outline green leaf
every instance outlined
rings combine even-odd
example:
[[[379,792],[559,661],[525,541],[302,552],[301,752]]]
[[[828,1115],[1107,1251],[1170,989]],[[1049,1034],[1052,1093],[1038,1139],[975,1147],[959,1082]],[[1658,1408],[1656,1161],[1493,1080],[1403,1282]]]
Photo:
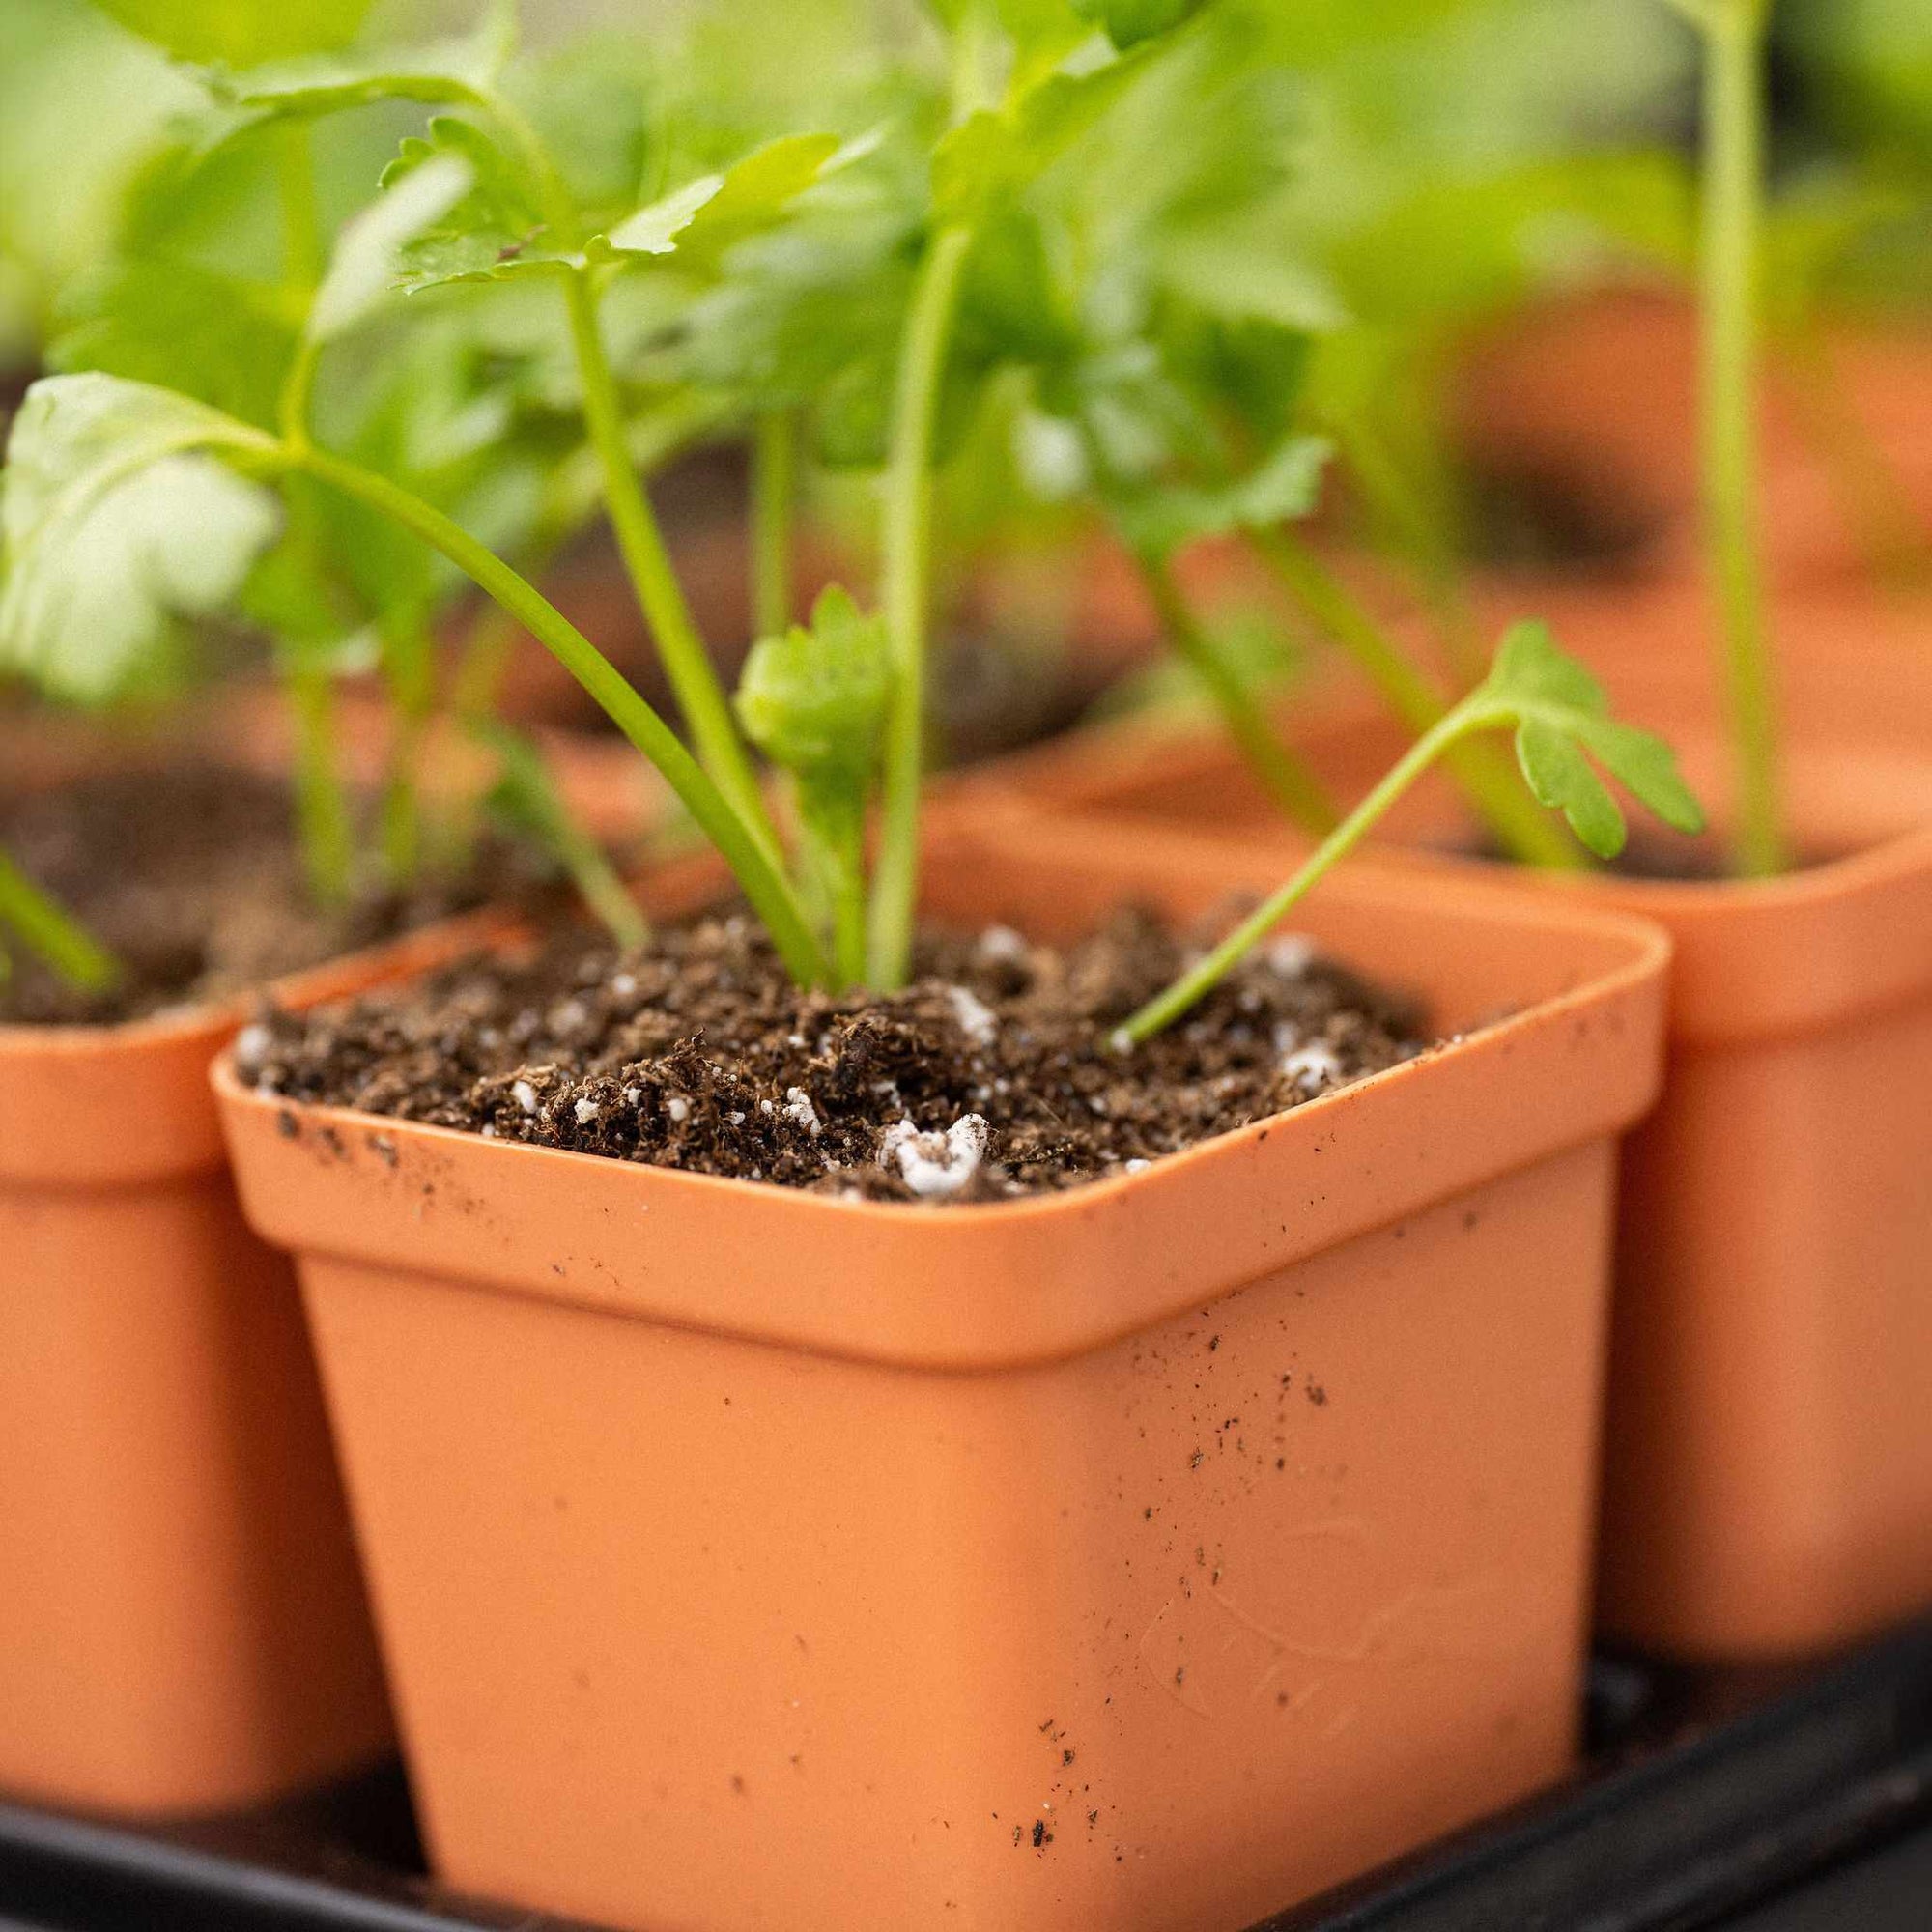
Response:
[[[272,426],[278,395],[298,333],[277,292],[185,261],[134,258],[114,261],[70,287],[63,299],[47,354],[48,367],[59,373],[97,371],[174,390],[262,427]]]
[[[772,762],[808,783],[862,794],[875,765],[892,677],[884,625],[877,616],[863,613],[844,590],[834,585],[819,595],[809,627],[794,626],[781,636],[759,639],[748,658],[737,692],[736,710],[749,738]]]
[[[207,77],[218,100],[254,118],[312,118],[398,99],[433,105],[481,104],[498,76],[510,50],[511,32],[501,19],[493,19],[472,35],[412,48],[378,48],[362,54],[319,54],[265,64],[238,72],[216,68]]]
[[[1309,515],[1316,507],[1332,448],[1323,438],[1294,433],[1285,438],[1257,468],[1224,485],[1157,488],[1117,500],[1114,513],[1122,533],[1133,547],[1154,556],[1165,556],[1194,541],[1243,529],[1264,529]]]
[[[251,67],[264,62],[329,52],[346,44],[357,34],[373,0],[95,0],[125,27],[162,47],[177,60]]]
[[[80,703],[101,703],[150,679],[151,662],[176,642],[180,619],[211,613],[230,601],[277,528],[273,497],[210,458],[208,451],[256,458],[275,451],[272,440],[209,408],[160,389],[99,373],[49,378],[32,386],[13,429],[0,509],[5,573],[0,588],[0,662],[56,696]]]
[[[727,248],[782,219],[795,202],[832,167],[857,157],[860,144],[844,144],[834,134],[818,133],[784,137],[765,144],[724,172],[701,177],[632,214],[589,245],[591,257],[662,256],[673,253],[714,264]]]
[[[1559,649],[1546,624],[1520,621],[1506,633],[1480,695],[1517,717],[1516,750],[1522,774],[1540,803],[1562,811],[1581,841],[1602,859],[1615,857],[1627,836],[1623,813],[1593,765],[1600,765],[1662,821],[1689,835],[1703,831],[1705,815],[1679,773],[1675,753],[1661,737],[1612,719],[1603,688],[1582,666]]]
[[[1077,72],[1062,69],[1024,88],[997,109],[983,109],[966,118],[941,140],[933,156],[933,216],[940,226],[976,221],[997,199],[1021,192],[1103,118],[1139,76],[1155,43],[1148,42],[1093,69]]]
[[[378,309],[401,277],[403,250],[425,230],[439,222],[469,192],[474,177],[469,161],[448,153],[434,156],[409,173],[346,225],[311,307],[306,331],[310,340],[321,344],[339,337]]]
[[[1205,0],[1072,0],[1076,11],[1085,18],[1103,28],[1118,48],[1125,49],[1174,30],[1199,12]]]

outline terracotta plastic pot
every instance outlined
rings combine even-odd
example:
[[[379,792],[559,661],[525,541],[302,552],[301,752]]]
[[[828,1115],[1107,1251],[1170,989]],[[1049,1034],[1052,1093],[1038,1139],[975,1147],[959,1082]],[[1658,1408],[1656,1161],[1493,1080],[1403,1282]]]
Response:
[[[1480,346],[1464,374],[1457,406],[1465,440],[1480,460],[1548,478],[1590,479],[1657,529],[1662,561],[1680,570],[1693,569],[1697,552],[1696,321],[1689,300],[1666,290],[1629,287],[1550,304]],[[1807,372],[1774,344],[1768,348],[1763,418],[1766,533],[1774,569],[1787,581],[1866,571],[1903,535],[1922,550],[1932,538],[1932,331],[1839,324],[1824,335],[1825,369]],[[1874,457],[1892,479],[1875,505],[1870,466]]]
[[[1455,1042],[1391,1072],[1122,1179],[1024,1203],[952,1209],[862,1205],[283,1104],[215,1077],[247,1211],[263,1235],[297,1251],[428,1843],[440,1874],[460,1888],[621,1925],[656,1928],[1231,1928],[1551,1779],[1572,1757],[1584,1640],[1615,1135],[1649,1105],[1657,1080],[1664,943],[1649,926],[1463,891],[1342,879],[1306,920],[1325,948],[1423,991]],[[1207,843],[1099,836],[1082,845],[952,840],[928,867],[934,911],[1068,938],[1131,895],[1193,915],[1263,881],[1254,865]]]
[[[380,1757],[393,1733],[292,1270],[242,1223],[206,1072],[247,1014],[242,1001],[128,1025],[93,1028],[0,1028],[0,1792],[86,1810],[172,1815],[263,1802]],[[414,969],[501,929],[480,915],[283,982],[276,996],[305,1004]]]
[[[1792,828],[1801,850],[1835,858],[1774,882],[1684,884],[1516,874],[1519,891],[1570,894],[1659,921],[1676,941],[1665,1098],[1630,1144],[1624,1186],[1605,1516],[1602,1614],[1616,1633],[1660,1650],[1714,1656],[1797,1652],[1849,1639],[1932,1602],[1932,656],[1870,647],[1863,614],[1835,601],[1781,611]],[[1035,807],[1158,827],[1210,826],[1245,852],[1299,850],[1217,737],[1137,737],[1022,772]],[[1660,652],[1610,670],[1620,713],[1666,732],[1707,802],[1722,798],[1729,763],[1695,660]],[[1359,717],[1307,734],[1303,749],[1338,786],[1358,792],[1403,743],[1386,724]],[[1467,872],[1468,820],[1439,782],[1416,792],[1389,823],[1392,839],[1437,853],[1407,861]],[[1693,650],[1694,603],[1683,601],[1682,652]]]

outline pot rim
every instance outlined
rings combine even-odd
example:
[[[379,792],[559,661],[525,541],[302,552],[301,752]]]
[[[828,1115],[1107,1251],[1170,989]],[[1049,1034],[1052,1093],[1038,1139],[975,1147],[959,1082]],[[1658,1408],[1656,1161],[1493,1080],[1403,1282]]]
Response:
[[[974,1205],[861,1201],[503,1140],[343,1108],[299,1103],[244,1086],[227,1053],[210,1070],[249,1217],[268,1237],[300,1253],[824,1352],[955,1370],[1009,1366],[1078,1353],[1566,1150],[1619,1133],[1649,1108],[1661,1083],[1662,993],[1670,940],[1649,922],[1564,906],[1531,907],[1461,891],[1446,921],[1516,928],[1526,948],[1552,928],[1622,955],[1577,971],[1575,982],[1434,1046],[1416,1059],[1126,1173],[1061,1191]],[[1403,882],[1359,878],[1332,889],[1368,914],[1406,896]]]

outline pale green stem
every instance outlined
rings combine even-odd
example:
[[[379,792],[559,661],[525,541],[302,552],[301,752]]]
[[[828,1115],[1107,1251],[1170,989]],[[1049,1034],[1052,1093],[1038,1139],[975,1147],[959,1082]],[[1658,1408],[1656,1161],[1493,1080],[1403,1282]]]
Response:
[[[1478,691],[1457,706],[1413,744],[1369,794],[1287,882],[1182,977],[1131,1016],[1113,1036],[1122,1048],[1140,1044],[1192,1009],[1355,846],[1440,754],[1469,733],[1509,722],[1512,714]]]
[[[1252,544],[1292,597],[1369,679],[1395,717],[1414,733],[1427,731],[1446,714],[1450,703],[1434,680],[1412,662],[1346,585],[1331,573],[1308,546],[1283,527],[1252,531]],[[1467,741],[1452,746],[1443,762],[1505,853],[1523,864],[1575,870],[1588,865],[1582,850],[1558,822],[1540,809],[1504,754],[1485,741]]]
[[[0,923],[9,928],[69,987],[86,994],[109,990],[122,977],[121,963],[71,916],[32,881],[6,852],[0,851]]]
[[[875,991],[891,991],[903,984],[909,969],[919,877],[919,819],[923,762],[925,667],[931,505],[930,469],[940,388],[961,278],[972,238],[970,229],[955,225],[931,238],[919,272],[897,366],[882,529],[882,601],[894,679],[885,735],[880,839],[870,912],[867,977]]]
[[[781,635],[792,622],[794,611],[793,530],[798,490],[798,428],[796,416],[789,411],[774,410],[759,415],[753,450],[752,519],[754,635],[760,638]]]
[[[1333,829],[1341,814],[1316,774],[1274,734],[1253,692],[1203,630],[1165,560],[1142,554],[1135,560],[1169,642],[1206,688],[1221,714],[1226,729],[1253,774],[1291,819],[1318,837]]]
[[[728,702],[696,626],[628,446],[622,406],[604,347],[588,270],[576,270],[565,281],[571,328],[582,387],[586,427],[603,470],[606,505],[623,560],[704,771],[728,800],[768,859],[776,865],[781,850],[750,759],[732,719]]]
[[[842,988],[863,984],[867,972],[865,816],[863,801],[842,790],[836,795],[814,799],[807,786],[800,784],[800,827],[812,869],[824,892],[831,922],[833,957],[837,982]]]
[[[662,718],[579,631],[523,578],[443,513],[377,473],[313,447],[285,451],[286,460],[410,529],[444,555],[502,607],[562,664],[630,741],[658,770],[729,867],[795,980],[804,985],[824,983],[828,965],[787,882],[739,810],[703,770]]]
[[[1772,676],[1759,523],[1757,268],[1761,218],[1764,8],[1761,0],[1719,0],[1696,13],[1705,39],[1700,435],[1707,536],[1721,613],[1721,667],[1728,692],[1736,770],[1736,865],[1745,876],[1774,875],[1784,864],[1778,736]]]

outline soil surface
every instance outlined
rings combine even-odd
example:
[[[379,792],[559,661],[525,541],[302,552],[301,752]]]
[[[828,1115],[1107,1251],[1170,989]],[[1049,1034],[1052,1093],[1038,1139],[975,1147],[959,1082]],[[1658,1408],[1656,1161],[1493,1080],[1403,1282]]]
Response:
[[[1425,1050],[1421,1012],[1411,1000],[1369,985],[1291,936],[1265,946],[1186,1020],[1128,1056],[1111,1050],[1111,1029],[1171,980],[1207,932],[1178,936],[1147,913],[1128,913],[1066,952],[1029,944],[1007,928],[921,935],[914,983],[893,998],[796,992],[753,921],[720,912],[662,930],[644,952],[622,954],[578,928],[517,959],[474,957],[412,985],[296,1016],[271,1010],[242,1036],[237,1065],[263,1092],[554,1148],[822,1192],[890,1200],[983,1201],[1068,1186],[1132,1167],[1286,1109]]]
[[[11,946],[13,975],[0,989],[0,1024],[106,1024],[140,1017],[173,1007],[227,998],[485,901],[529,891],[539,880],[538,866],[497,844],[486,846],[469,879],[427,881],[408,894],[372,888],[340,912],[324,913],[311,900],[292,837],[293,808],[286,783],[215,764],[104,773],[47,790],[0,798],[0,844],[121,960],[125,977],[108,994],[87,995],[69,989],[17,944]]]

